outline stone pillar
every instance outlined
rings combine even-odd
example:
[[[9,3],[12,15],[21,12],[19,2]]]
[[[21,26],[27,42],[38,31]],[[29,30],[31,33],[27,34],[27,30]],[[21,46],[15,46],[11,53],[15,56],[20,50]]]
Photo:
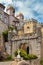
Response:
[[[14,42],[12,42],[12,56],[14,60],[14,53],[16,49],[16,43]]]

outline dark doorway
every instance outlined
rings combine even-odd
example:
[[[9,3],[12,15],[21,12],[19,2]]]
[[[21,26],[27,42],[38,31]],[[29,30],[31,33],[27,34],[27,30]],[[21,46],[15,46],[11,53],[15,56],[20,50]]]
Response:
[[[27,54],[29,54],[29,45],[27,48]]]

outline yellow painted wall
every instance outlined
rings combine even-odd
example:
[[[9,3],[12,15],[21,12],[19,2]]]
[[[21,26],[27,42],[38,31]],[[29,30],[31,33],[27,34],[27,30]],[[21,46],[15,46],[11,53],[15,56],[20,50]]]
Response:
[[[41,29],[42,35],[43,33],[43,26]]]
[[[24,34],[31,33],[33,33],[33,23],[28,22],[24,24]],[[29,28],[28,29],[28,27],[29,27]]]
[[[18,32],[18,35],[22,35],[23,33],[22,29],[21,31],[20,29]]]

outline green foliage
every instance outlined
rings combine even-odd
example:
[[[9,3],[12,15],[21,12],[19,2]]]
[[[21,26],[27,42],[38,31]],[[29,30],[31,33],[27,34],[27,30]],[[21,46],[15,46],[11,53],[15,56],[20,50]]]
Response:
[[[15,27],[11,26],[10,25],[9,30],[13,30],[14,28]]]
[[[27,54],[24,50],[20,49],[19,48],[20,52],[20,56],[23,57],[24,55],[28,55]],[[18,50],[17,49],[14,53],[16,57],[18,53]]]
[[[27,60],[28,56],[27,58],[27,54],[24,50],[20,49],[19,48],[20,52],[20,56],[24,58],[23,59]],[[14,52],[15,56],[19,55],[18,54],[18,50],[17,50]]]
[[[1,56],[0,59],[0,61],[9,61],[13,60],[12,56],[8,54],[6,57]]]
[[[12,56],[10,55],[8,55],[6,59],[5,60],[5,61],[9,61],[12,60]]]
[[[28,54],[28,59],[37,59],[38,57],[37,56],[32,54]]]
[[[27,54],[24,50],[20,49],[20,56],[22,57],[27,56]]]
[[[18,54],[17,50],[18,51],[17,49],[14,53],[16,57]]]
[[[4,41],[7,42],[8,40],[8,30],[7,30],[2,33],[3,35]]]
[[[38,57],[35,55],[31,54],[27,54],[25,50],[19,49],[20,51],[20,56],[23,57],[24,61],[25,60],[37,59]],[[17,49],[14,53],[16,57],[18,53],[18,50]]]
[[[40,60],[40,65],[43,65],[43,59]]]

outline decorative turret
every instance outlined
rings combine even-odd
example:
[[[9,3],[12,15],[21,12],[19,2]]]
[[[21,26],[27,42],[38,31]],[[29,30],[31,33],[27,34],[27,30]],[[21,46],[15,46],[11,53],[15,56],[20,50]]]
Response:
[[[15,12],[15,10],[12,5],[8,5],[7,9],[6,10],[8,14],[14,16]]]
[[[21,13],[20,12],[17,16],[17,18],[22,19],[24,19],[24,15]]]
[[[31,22],[36,23],[37,23],[37,20],[32,18],[28,20]]]

